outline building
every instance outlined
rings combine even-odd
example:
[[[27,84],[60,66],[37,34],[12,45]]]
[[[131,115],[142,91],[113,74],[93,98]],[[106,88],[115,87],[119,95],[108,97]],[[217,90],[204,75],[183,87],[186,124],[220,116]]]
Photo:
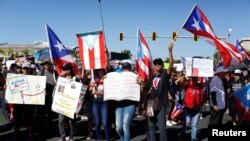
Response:
[[[240,42],[243,48],[249,53],[250,53],[250,38],[242,38]]]
[[[32,44],[25,44],[9,43],[0,43],[0,47],[1,53],[0,51],[1,56],[11,56],[9,55],[14,54],[17,56],[22,56],[24,51],[28,52],[28,55],[33,55],[35,51],[40,50],[44,48],[48,48],[49,46],[48,42],[36,42]],[[8,54],[9,52],[10,54]]]

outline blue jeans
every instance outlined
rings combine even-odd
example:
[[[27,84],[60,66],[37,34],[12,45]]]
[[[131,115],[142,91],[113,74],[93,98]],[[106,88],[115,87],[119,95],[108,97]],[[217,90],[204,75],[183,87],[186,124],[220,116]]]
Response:
[[[110,140],[110,129],[108,125],[108,117],[107,119],[108,113],[108,103],[104,101],[93,101],[93,105],[92,108],[94,120],[95,126],[95,128],[97,140],[102,140],[102,136],[101,129],[100,118],[102,123],[105,133],[106,139],[108,141]]]
[[[157,126],[158,126],[160,134],[160,141],[167,141],[166,124],[166,107],[161,107],[161,110],[159,112],[153,113],[155,114],[154,117],[148,117],[148,122],[150,134],[150,141],[155,141],[156,139],[155,135],[156,133],[155,129],[157,124]]]
[[[135,113],[135,108],[137,107],[133,104],[131,104],[121,107],[116,107],[115,111],[116,119],[116,130],[119,136],[121,141],[130,141],[130,125]]]
[[[191,125],[191,139],[192,141],[195,140],[193,141],[197,140],[198,123],[198,122],[200,114],[200,107],[194,110],[191,110],[185,107],[184,108],[184,121],[185,119],[183,126],[182,130],[184,130],[181,132],[185,133],[187,129],[187,127]]]

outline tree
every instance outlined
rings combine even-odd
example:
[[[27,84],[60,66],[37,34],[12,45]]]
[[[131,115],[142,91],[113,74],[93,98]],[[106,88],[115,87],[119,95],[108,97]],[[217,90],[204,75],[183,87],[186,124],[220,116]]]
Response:
[[[26,48],[22,50],[22,53],[26,55],[30,54],[29,53],[29,49],[27,48]]]
[[[213,56],[214,60],[217,60],[219,56],[218,50],[217,52],[216,50]]]
[[[126,55],[130,58],[128,59],[131,59],[132,55],[130,50],[125,49],[121,51],[121,53]]]

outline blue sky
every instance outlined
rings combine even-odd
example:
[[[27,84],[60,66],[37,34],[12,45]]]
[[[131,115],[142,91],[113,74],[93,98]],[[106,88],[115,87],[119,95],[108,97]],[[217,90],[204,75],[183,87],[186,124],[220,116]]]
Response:
[[[139,27],[144,36],[150,36],[153,31],[159,36],[171,36],[172,32],[179,30],[195,4],[197,4],[205,14],[209,20],[217,36],[224,37],[228,34],[228,28],[233,29],[229,41],[235,45],[235,39],[250,37],[250,1],[248,0],[218,0],[130,0],[101,0],[102,11],[104,24],[104,29],[107,48],[111,51],[119,52],[125,49],[131,50],[132,54],[136,55],[136,38],[126,38],[122,41],[119,41],[119,33],[122,32],[126,36],[136,36],[136,29]],[[0,0],[0,43],[8,42],[9,43],[33,43],[38,40],[47,41],[47,37],[45,29],[45,23],[50,26],[61,40],[65,46],[70,47],[77,46],[77,39],[75,34],[92,31],[101,30],[102,26],[100,7],[98,0]],[[177,39],[174,46],[174,58],[178,59],[182,56],[186,57],[199,56],[208,56],[212,57],[216,49],[202,40],[195,42],[191,39]],[[164,59],[168,56],[167,47],[171,40],[170,38],[157,38],[155,42],[150,38],[146,38],[148,44],[150,48],[153,58],[160,57]],[[179,36],[191,36],[193,35],[183,29]]]

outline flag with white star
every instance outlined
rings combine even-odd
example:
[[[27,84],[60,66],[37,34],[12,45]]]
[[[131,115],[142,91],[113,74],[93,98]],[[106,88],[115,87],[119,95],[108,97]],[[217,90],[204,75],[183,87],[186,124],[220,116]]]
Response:
[[[227,42],[221,40],[215,35],[212,27],[209,21],[205,15],[197,5],[196,4],[194,8],[184,25],[183,28],[192,33],[200,37],[202,37],[209,41],[209,43],[217,47],[218,50],[223,61],[225,67],[227,67],[231,65],[238,65],[242,63],[242,56],[239,52],[235,47],[235,46]]]
[[[250,60],[250,54],[245,50],[237,39],[236,40],[236,45],[235,46],[237,49],[242,55],[242,57],[248,60]]]
[[[65,47],[57,36],[51,28],[47,25],[46,26],[50,47],[51,55],[51,59],[52,57],[54,64],[55,62],[55,67],[56,71],[60,74],[62,73],[62,66],[67,63],[72,63],[74,70],[75,74],[79,74],[77,67],[77,66],[74,60],[71,56],[69,52]]]
[[[96,31],[94,32],[83,33],[77,34],[77,35],[79,50],[80,59],[82,62],[82,68],[87,70],[94,69],[106,68],[107,64],[106,50],[103,32],[101,31]]]

